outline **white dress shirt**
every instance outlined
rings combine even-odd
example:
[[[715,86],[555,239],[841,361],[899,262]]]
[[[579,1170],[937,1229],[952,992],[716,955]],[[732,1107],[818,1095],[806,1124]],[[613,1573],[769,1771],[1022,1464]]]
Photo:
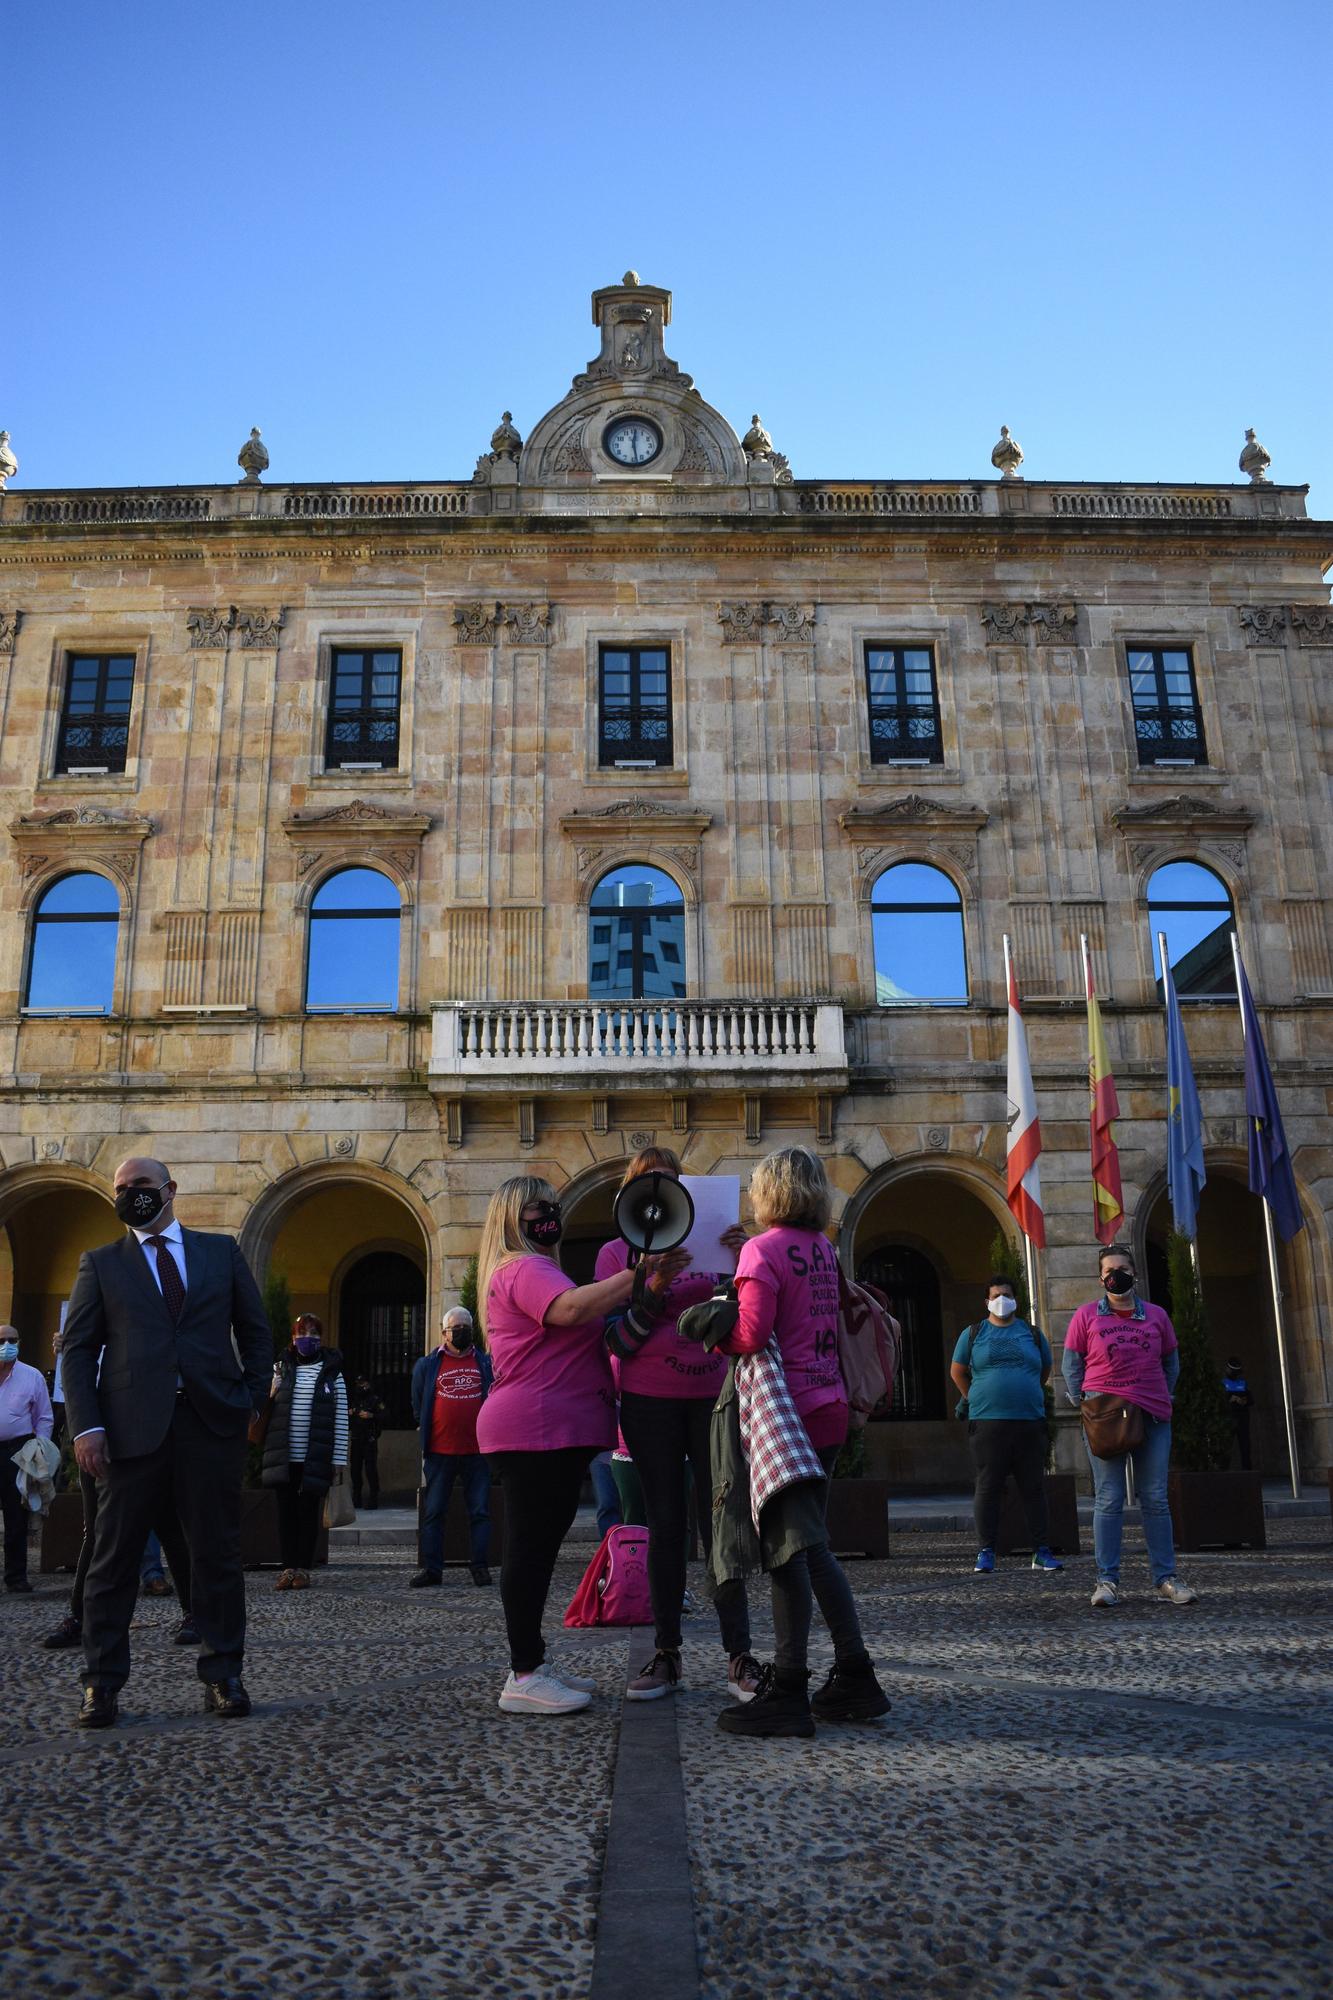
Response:
[[[157,1288],[161,1291],[161,1281],[154,1243],[159,1240],[167,1244],[180,1274],[183,1286],[188,1286],[182,1231],[178,1220],[174,1219],[159,1233],[135,1228],[133,1232],[144,1250],[149,1269]]]

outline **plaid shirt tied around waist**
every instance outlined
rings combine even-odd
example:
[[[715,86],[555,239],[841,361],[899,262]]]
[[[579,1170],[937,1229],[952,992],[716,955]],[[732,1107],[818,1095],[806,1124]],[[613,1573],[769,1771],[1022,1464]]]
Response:
[[[738,1425],[742,1451],[749,1467],[751,1517],[757,1533],[763,1506],[777,1493],[800,1482],[823,1479],[824,1471],[790,1395],[777,1343],[772,1341],[759,1353],[739,1358],[735,1367]]]

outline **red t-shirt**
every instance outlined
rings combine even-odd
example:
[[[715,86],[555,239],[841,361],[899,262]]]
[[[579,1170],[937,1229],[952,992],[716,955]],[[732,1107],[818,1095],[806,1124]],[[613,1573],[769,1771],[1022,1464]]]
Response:
[[[482,1375],[475,1351],[456,1356],[442,1351],[432,1404],[429,1449],[434,1454],[474,1455],[478,1452],[477,1420],[483,1399]]]

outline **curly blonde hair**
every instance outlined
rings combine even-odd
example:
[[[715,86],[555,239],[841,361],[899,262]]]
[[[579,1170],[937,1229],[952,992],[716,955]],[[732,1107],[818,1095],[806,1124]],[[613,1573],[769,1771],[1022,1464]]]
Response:
[[[778,1149],[761,1160],[754,1169],[749,1190],[753,1215],[762,1228],[786,1226],[825,1230],[832,1216],[832,1192],[821,1160],[805,1146]]]
[[[556,1191],[547,1180],[531,1175],[519,1175],[507,1179],[492,1194],[484,1220],[478,1254],[477,1291],[478,1315],[484,1337],[490,1285],[494,1274],[507,1263],[527,1254],[542,1254],[541,1249],[524,1231],[521,1220],[523,1208],[536,1202],[557,1200]]]

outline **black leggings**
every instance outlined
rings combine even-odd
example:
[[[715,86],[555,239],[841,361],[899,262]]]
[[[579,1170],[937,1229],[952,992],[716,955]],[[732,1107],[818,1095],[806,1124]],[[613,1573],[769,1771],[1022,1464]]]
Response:
[[[595,1453],[595,1447],[576,1447],[542,1451],[519,1451],[488,1454],[502,1481],[505,1509],[500,1594],[505,1617],[512,1670],[517,1673],[534,1672],[546,1659],[541,1624],[554,1568],[564,1537],[575,1518],[585,1473]]]
[[[1048,1531],[1044,1476],[1047,1440],[1045,1418],[1022,1420],[996,1419],[970,1420],[969,1439],[975,1467],[974,1518],[979,1549],[995,1549],[1004,1487],[1009,1474],[1013,1476],[1024,1507],[1029,1536],[1034,1548],[1045,1547]]]
[[[710,1399],[653,1397],[626,1392],[621,1396],[621,1427],[643,1488],[649,1535],[649,1578],[655,1621],[655,1644],[661,1650],[679,1651],[681,1643],[681,1610],[685,1586],[688,1525],[687,1464],[693,1471],[698,1526],[705,1562],[711,1547],[711,1508],[710,1429],[713,1405]],[[749,1653],[751,1644],[745,1584],[735,1579],[712,1591],[723,1643],[729,1657]]]
[[[807,1668],[813,1597],[834,1642],[835,1661],[841,1664],[864,1657],[865,1648],[854,1600],[844,1572],[826,1540],[820,1547],[807,1549],[770,1573],[775,1640],[774,1665],[781,1670],[799,1672]],[[818,1452],[825,1471],[825,1513],[827,1509],[828,1482],[840,1448],[835,1447]]]
[[[289,1464],[287,1481],[274,1488],[277,1505],[280,1559],[283,1569],[309,1570],[313,1567],[326,1491],[304,1488],[304,1462],[293,1462]]]

